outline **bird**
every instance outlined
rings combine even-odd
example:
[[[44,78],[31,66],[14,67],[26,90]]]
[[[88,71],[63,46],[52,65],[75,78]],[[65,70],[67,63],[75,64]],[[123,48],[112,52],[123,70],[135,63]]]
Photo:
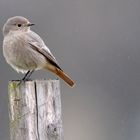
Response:
[[[25,81],[29,79],[31,75],[34,71],[44,69],[49,71],[56,75],[58,77],[62,79],[71,87],[72,87],[76,84],[75,83],[64,71],[59,65],[56,59],[50,50],[45,44],[43,40],[38,34],[31,30],[31,26],[36,25],[32,23],[26,18],[21,16],[16,16],[9,18],[5,23],[3,27],[3,37],[4,35],[3,42],[3,54],[5,58],[7,63],[15,70],[19,73],[19,72],[25,74],[25,75],[22,80]]]

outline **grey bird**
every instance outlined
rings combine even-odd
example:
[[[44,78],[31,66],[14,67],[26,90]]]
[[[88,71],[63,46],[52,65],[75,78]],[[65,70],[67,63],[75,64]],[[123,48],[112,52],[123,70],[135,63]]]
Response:
[[[73,87],[75,83],[74,82],[60,67],[56,59],[51,52],[39,35],[32,31],[30,28],[33,24],[29,22],[29,20],[23,17],[19,16],[14,16],[16,17],[9,18],[3,27],[3,33],[4,37],[3,44],[3,54],[8,64],[10,64],[17,72],[26,73],[23,79],[21,80],[27,80],[33,72],[35,70],[46,69],[50,71],[55,74],[62,79],[69,85]]]

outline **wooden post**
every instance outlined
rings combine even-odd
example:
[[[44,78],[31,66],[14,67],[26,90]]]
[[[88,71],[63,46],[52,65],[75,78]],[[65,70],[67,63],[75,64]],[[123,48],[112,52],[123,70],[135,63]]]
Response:
[[[60,93],[59,80],[37,80],[35,81],[28,81],[24,83],[19,84],[19,81],[13,81],[9,82],[8,93],[9,91],[9,108],[10,128],[10,134],[11,140],[63,140],[62,120],[61,117],[61,102]]]

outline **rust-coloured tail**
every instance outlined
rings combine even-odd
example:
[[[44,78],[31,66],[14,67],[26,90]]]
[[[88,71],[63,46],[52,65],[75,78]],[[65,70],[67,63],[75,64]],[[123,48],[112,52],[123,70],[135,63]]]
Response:
[[[62,70],[53,65],[48,63],[47,66],[46,64],[44,68],[49,70],[54,73],[59,77],[65,81],[69,86],[73,87],[75,84],[75,82]]]
[[[56,69],[56,74],[62,79],[70,86],[73,87],[75,83],[74,82],[65,72],[57,68]]]

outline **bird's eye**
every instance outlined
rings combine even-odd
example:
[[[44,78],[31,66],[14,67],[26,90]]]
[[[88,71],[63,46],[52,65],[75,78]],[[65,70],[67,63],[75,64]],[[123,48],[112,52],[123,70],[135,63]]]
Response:
[[[18,27],[21,27],[21,24],[17,24]]]

